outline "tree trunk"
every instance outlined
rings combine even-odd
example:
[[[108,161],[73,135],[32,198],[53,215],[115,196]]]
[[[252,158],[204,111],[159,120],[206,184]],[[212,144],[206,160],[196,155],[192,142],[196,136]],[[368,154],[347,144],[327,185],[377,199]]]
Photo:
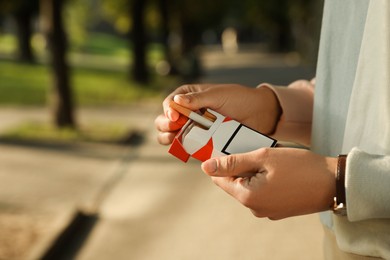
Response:
[[[183,7],[180,14],[182,45],[182,60],[180,68],[181,75],[185,81],[196,81],[201,74],[201,65],[196,48],[197,44],[199,43],[200,35],[198,27],[188,18],[189,16],[187,12],[191,12],[185,8],[187,7]]]
[[[132,71],[133,79],[138,82],[143,83],[147,83],[149,79],[149,75],[146,62],[146,48],[147,42],[145,28],[144,16],[145,10],[146,0],[134,0],[131,10],[131,14],[133,19],[133,28],[132,32],[131,39],[133,43],[133,47],[134,61]]]
[[[161,23],[162,39],[162,43],[163,45],[165,58],[171,68],[169,73],[172,75],[176,75],[178,71],[177,71],[175,63],[170,46],[169,45],[169,36],[170,32],[169,25],[169,0],[160,0],[158,1],[159,7],[159,11],[161,15]]]
[[[294,45],[293,40],[290,21],[286,19],[281,19],[279,20],[278,20],[276,36],[276,41],[275,43],[277,51],[284,52],[288,52],[292,50]]]
[[[47,37],[51,58],[51,64],[53,75],[53,86],[51,98],[52,109],[56,126],[61,127],[75,127],[75,123],[73,113],[73,103],[70,82],[69,69],[66,58],[67,44],[65,32],[63,27],[62,12],[63,0],[41,0],[41,5],[42,25]]]
[[[32,63],[35,61],[34,57],[31,44],[32,28],[32,13],[27,11],[28,12],[22,12],[14,14],[15,21],[17,26],[17,36],[19,48],[18,58],[20,61]]]

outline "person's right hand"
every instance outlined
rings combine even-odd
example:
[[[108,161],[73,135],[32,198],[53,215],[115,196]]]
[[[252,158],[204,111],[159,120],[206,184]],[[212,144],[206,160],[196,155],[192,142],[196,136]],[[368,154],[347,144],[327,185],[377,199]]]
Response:
[[[210,159],[202,163],[202,170],[212,178],[213,182],[244,205],[249,208],[256,217],[267,217],[274,220],[295,216],[314,213],[331,209],[334,203],[333,199],[336,195],[336,178],[337,158],[323,156],[304,149],[290,148],[261,148],[252,152],[228,155]]]
[[[156,118],[155,123],[158,132],[158,140],[160,144],[169,145],[178,131],[184,124],[187,120],[177,112],[169,107],[169,103],[172,99],[177,103],[194,111],[204,108],[209,108],[218,112],[265,134],[271,134],[274,130],[280,115],[281,109],[277,99],[273,91],[265,87],[255,88],[251,88],[233,84],[196,84],[192,85],[184,85],[178,88],[165,98],[163,102],[163,107],[164,113]]]

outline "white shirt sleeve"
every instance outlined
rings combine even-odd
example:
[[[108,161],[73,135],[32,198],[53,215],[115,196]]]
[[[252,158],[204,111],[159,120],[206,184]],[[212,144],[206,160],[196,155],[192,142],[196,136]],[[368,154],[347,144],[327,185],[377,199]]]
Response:
[[[348,219],[351,221],[358,221],[368,219],[390,218],[390,156],[369,154],[354,147],[348,155],[346,170],[346,194]]]

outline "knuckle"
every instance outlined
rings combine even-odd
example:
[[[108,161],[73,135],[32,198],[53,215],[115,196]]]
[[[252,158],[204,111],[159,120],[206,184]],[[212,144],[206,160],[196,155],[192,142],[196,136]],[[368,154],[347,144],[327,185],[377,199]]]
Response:
[[[261,158],[265,158],[269,157],[271,150],[271,148],[265,147],[264,148],[260,148],[258,151],[258,156],[263,157]]]
[[[170,131],[169,122],[167,118],[163,115],[159,115],[154,121],[155,127],[158,131],[163,132]]]
[[[157,140],[159,144],[164,145],[166,144],[166,139],[163,134],[159,133],[157,137]]]
[[[178,92],[184,93],[185,94],[189,93],[196,92],[197,88],[198,90],[198,85],[194,84],[185,84],[181,86],[180,87]]]
[[[157,140],[159,144],[164,145],[168,145],[172,143],[173,141],[174,135],[170,134],[172,133],[159,132],[157,136]]]
[[[238,199],[242,205],[243,205],[248,208],[253,210],[255,207],[255,201],[251,193],[249,192],[243,192],[239,195]]]
[[[272,221],[275,221],[280,220],[286,218],[284,216],[278,215],[270,215],[272,216],[268,216],[268,219]]]
[[[163,145],[165,143],[163,138],[161,134],[159,133],[157,136],[157,140],[159,144]]]
[[[162,122],[162,116],[164,115],[160,115],[156,117],[154,121],[154,124],[157,129],[160,130],[161,120]]]
[[[226,171],[226,172],[230,173],[234,173],[237,166],[237,161],[235,156],[229,155],[230,156],[226,156],[224,160],[221,160],[221,165]]]
[[[284,219],[289,216],[287,216],[287,215],[283,213],[278,211],[274,211],[273,213],[268,215],[267,218],[270,220],[274,221]]]
[[[268,217],[269,213],[269,212],[265,206],[264,208],[263,202],[258,200],[252,193],[248,192],[247,194],[244,193],[240,194],[240,197],[238,199],[241,204],[246,207],[250,209],[252,213],[255,217],[260,218]]]
[[[256,217],[259,218],[263,218],[267,217],[265,214],[258,210],[251,210],[252,214]]]

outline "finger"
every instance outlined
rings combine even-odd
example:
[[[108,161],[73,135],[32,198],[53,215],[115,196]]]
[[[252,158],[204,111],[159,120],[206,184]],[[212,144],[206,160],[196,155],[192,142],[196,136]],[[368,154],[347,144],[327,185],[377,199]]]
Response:
[[[180,116],[179,112],[176,111],[169,106],[170,101],[173,100],[173,95],[169,95],[163,102],[163,106],[164,114],[169,120],[173,122],[177,121],[180,117]]]
[[[175,95],[173,98],[174,101],[179,104],[190,109],[191,110],[196,111],[202,108],[208,108],[215,109],[219,107],[220,107],[219,101],[220,99],[220,94],[216,96],[217,92],[210,89],[205,91],[199,92],[195,92],[184,94]]]
[[[201,91],[206,88],[207,88],[207,85],[194,84],[192,85],[184,85],[178,88],[169,95],[167,96],[163,102],[163,106],[164,114],[172,121],[177,121],[179,117],[179,113],[173,109],[169,106],[170,101],[172,101],[174,96],[179,94],[183,94],[197,92]]]
[[[249,179],[248,178],[244,178],[238,177],[239,178],[231,177],[213,177],[212,175],[212,181],[223,190],[239,201],[246,206],[249,207],[249,205],[247,202],[250,197],[251,190],[247,188],[247,183]]]
[[[236,185],[236,181],[235,183],[236,178],[232,177],[215,177],[211,176],[211,178],[214,184],[215,184],[229,194],[233,196],[235,195],[234,188]]]
[[[174,122],[178,121],[180,117],[180,113],[177,111],[168,106],[169,107],[165,107],[165,104],[163,105],[164,109],[164,116],[172,122]]]
[[[176,131],[183,127],[183,126],[187,121],[189,119],[183,116],[180,116],[178,120],[173,122],[174,121],[169,120],[166,116],[162,115],[159,115],[155,120],[155,126],[159,132],[169,132]]]
[[[159,132],[157,136],[157,139],[160,144],[165,145],[170,145],[173,141],[177,133],[178,132]]]
[[[249,152],[251,153],[246,153],[230,155],[216,158],[213,158],[203,162],[201,166],[203,171],[207,174],[211,176],[224,176],[235,177],[239,176],[243,177],[252,175],[258,172],[260,167],[257,161],[253,152]]]

